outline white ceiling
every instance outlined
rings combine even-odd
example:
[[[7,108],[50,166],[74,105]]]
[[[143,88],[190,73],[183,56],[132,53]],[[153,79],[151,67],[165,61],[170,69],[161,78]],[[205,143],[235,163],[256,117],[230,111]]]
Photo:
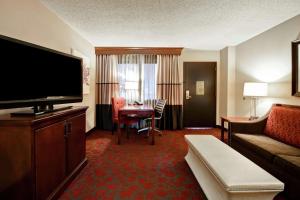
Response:
[[[95,46],[159,47],[181,47],[206,50],[218,50],[227,46],[236,45],[283,22],[288,19],[300,14],[300,0],[41,0],[49,9],[53,11]]]

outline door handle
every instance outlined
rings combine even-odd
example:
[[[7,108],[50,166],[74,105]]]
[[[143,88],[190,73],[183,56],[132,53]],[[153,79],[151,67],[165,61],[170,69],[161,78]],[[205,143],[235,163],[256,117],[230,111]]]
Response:
[[[189,94],[189,90],[186,90],[186,95],[185,95],[187,100],[192,98],[191,97]]]

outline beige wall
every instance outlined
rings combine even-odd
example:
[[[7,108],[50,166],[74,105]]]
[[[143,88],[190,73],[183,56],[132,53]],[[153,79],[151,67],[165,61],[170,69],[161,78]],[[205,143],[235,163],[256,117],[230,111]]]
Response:
[[[95,59],[94,48],[91,44],[65,23],[52,12],[45,7],[39,0],[28,0],[24,1],[16,0],[0,0],[0,34],[26,41],[60,51],[67,53],[71,53],[71,49],[75,49],[81,52],[90,58],[91,62],[91,83],[90,94],[84,96],[83,103],[76,105],[85,105],[89,106],[87,113],[87,131],[95,126]],[[10,112],[13,110],[1,110],[0,113]]]
[[[228,116],[232,116],[235,115],[235,98],[236,90],[235,92],[236,76],[236,48],[234,47],[228,47],[228,66],[227,68],[228,72],[228,76],[227,95],[228,93],[227,100],[227,114]]]
[[[220,114],[220,116],[227,116],[227,99],[228,95],[227,91],[228,87],[228,48],[226,47],[220,51],[220,82],[222,83],[220,86],[220,100],[222,103],[219,108]]]
[[[261,97],[258,103],[257,110],[259,116],[265,114],[270,107],[272,103],[278,103],[295,104],[300,105],[300,98],[292,97],[291,94],[291,41],[295,40],[299,36],[300,30],[300,15],[295,17],[261,34],[247,41],[240,44],[236,47],[236,105],[235,107],[237,115],[243,115],[248,116],[250,111],[249,104],[249,100],[243,100],[242,93],[243,95],[243,83],[249,81],[268,82],[269,84],[268,97],[262,98]]]
[[[235,54],[236,56],[235,47],[226,47],[220,51],[220,104],[220,116],[231,116],[235,115],[235,84],[236,76],[235,72],[236,66],[236,61]]]
[[[182,54],[180,58],[180,73],[181,77],[180,78],[182,82],[183,78],[183,62],[203,62],[208,61],[217,62],[217,95],[216,116],[216,123],[219,124],[220,124],[219,116],[220,116],[219,112],[220,102],[220,51],[207,51],[188,49],[183,49]],[[185,96],[185,91],[184,94]]]

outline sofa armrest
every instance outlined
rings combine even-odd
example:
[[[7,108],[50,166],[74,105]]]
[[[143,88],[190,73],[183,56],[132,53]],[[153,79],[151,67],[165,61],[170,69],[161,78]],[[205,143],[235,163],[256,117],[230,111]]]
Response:
[[[264,117],[259,119],[247,122],[232,122],[231,125],[231,133],[239,133],[256,134],[262,134],[264,131],[265,126],[267,121],[267,117]]]

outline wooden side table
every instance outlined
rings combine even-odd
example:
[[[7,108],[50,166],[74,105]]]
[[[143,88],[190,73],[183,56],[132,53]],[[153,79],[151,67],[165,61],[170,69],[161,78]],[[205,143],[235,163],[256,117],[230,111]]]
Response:
[[[224,135],[225,129],[224,125],[226,121],[228,124],[228,144],[231,145],[231,123],[236,122],[247,122],[249,121],[249,117],[245,117],[231,116],[221,116],[221,139],[224,143]]]

